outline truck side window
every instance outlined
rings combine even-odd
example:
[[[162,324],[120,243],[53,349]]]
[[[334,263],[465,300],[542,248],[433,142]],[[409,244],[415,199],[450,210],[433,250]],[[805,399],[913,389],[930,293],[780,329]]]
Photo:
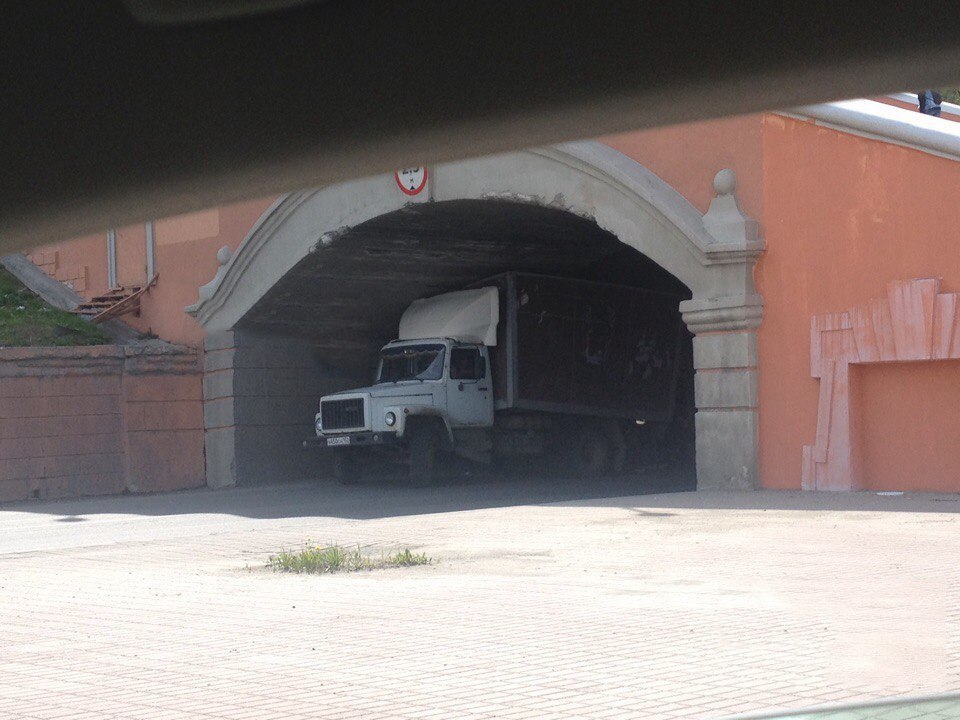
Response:
[[[451,350],[450,371],[450,379],[455,380],[479,380],[485,376],[485,364],[478,348],[455,348]]]

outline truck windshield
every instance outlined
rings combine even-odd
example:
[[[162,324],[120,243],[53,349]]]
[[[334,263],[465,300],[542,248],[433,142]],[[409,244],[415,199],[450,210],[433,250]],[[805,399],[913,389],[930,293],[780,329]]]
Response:
[[[445,352],[444,344],[425,344],[423,345],[410,345],[399,347],[382,349],[377,384],[414,380],[438,380],[442,378]]]

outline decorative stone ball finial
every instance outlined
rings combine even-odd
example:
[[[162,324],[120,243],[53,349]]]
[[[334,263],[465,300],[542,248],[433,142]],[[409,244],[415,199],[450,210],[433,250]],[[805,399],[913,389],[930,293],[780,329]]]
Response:
[[[704,227],[712,236],[715,242],[735,247],[745,247],[758,242],[758,224],[742,212],[736,196],[737,180],[735,172],[730,169],[722,169],[714,176],[713,185],[716,194],[703,218]]]
[[[199,302],[185,308],[186,312],[196,317],[200,310],[202,304],[212,298],[227,272],[227,266],[233,254],[229,246],[224,246],[220,247],[216,254],[216,258],[219,266],[213,279],[198,289]]]
[[[736,173],[731,169],[722,169],[716,173],[713,182],[713,187],[716,193],[722,196],[731,195],[735,193],[737,186],[737,180]]]

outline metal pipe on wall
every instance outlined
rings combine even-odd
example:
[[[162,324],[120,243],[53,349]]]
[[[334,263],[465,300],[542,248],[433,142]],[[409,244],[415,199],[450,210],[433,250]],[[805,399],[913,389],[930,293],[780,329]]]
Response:
[[[154,224],[152,220],[146,223],[146,280],[148,283],[152,280],[156,273],[155,262],[155,247]]]
[[[107,230],[107,257],[108,287],[112,289],[117,287],[117,246],[116,233],[114,229]]]

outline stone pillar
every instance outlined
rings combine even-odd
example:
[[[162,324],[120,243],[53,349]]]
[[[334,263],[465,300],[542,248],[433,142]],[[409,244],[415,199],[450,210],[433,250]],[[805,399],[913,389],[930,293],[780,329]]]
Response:
[[[234,363],[237,339],[232,331],[206,334],[204,348],[204,372],[203,381],[206,482],[209,487],[216,488],[236,486],[236,444],[235,399],[233,393]]]
[[[703,219],[703,224],[713,240],[704,250],[714,270],[715,282],[713,289],[704,288],[690,300],[681,303],[680,310],[693,336],[695,378],[697,479],[698,489],[755,489],[760,487],[758,427],[758,364],[757,331],[763,315],[763,300],[755,291],[753,276],[754,263],[764,248],[757,223],[742,212],[736,196],[737,178],[732,170],[724,169],[716,174],[713,184],[716,195]]]
[[[205,343],[204,382],[204,412],[207,482],[211,487],[261,484],[317,477],[328,473],[323,453],[303,451],[302,441],[314,435],[313,421],[320,396],[353,383],[321,367],[313,348],[306,339],[264,335],[241,330],[209,334]]]
[[[762,313],[762,298],[754,296],[705,300],[692,299],[681,304],[684,320],[695,335],[693,342],[695,376],[697,489],[755,489],[759,487],[757,327]]]

